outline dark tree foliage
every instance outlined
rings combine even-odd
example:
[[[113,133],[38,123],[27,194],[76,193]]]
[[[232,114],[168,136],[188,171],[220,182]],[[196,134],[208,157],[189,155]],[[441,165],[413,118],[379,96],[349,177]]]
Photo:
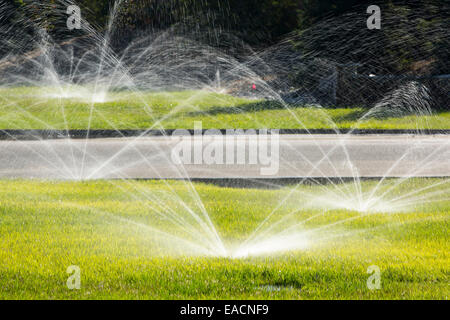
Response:
[[[304,3],[297,40],[297,47],[306,54],[311,54],[342,63],[364,63],[367,68],[366,73],[421,74],[437,74],[450,73],[449,66],[449,31],[450,26],[448,1],[429,1],[376,1],[367,3],[378,4],[382,10],[382,24],[385,23],[381,30],[368,30],[365,26],[366,19],[364,1],[309,1],[309,7]]]
[[[139,30],[143,28],[164,29],[175,24],[184,24],[188,27],[200,30],[209,29],[228,31],[251,45],[268,45],[274,43],[287,33],[291,32],[297,28],[299,4],[298,0],[245,0],[165,0],[125,0],[123,23],[131,30]]]
[[[371,72],[377,72],[377,65],[385,71],[394,73],[415,72],[419,73],[423,70],[420,66],[432,60],[434,70],[426,72],[439,73],[449,73],[448,38],[442,37],[427,38],[432,31],[448,27],[449,0],[398,1],[394,0],[373,1],[369,0],[123,0],[123,6],[117,20],[119,36],[125,44],[130,38],[145,34],[150,30],[164,30],[175,26],[203,37],[212,45],[221,45],[220,36],[224,34],[231,35],[256,48],[263,48],[275,44],[289,35],[298,35],[294,43],[303,54],[314,53],[333,60],[349,60],[349,55],[334,48],[351,48],[354,53],[351,58],[352,63],[382,57],[371,66]],[[365,39],[373,36],[373,32],[369,35],[364,34],[364,26],[366,15],[365,8],[371,4],[376,4],[397,16],[407,34],[399,41],[400,30],[380,29],[372,46]],[[110,10],[115,0],[75,0],[83,9],[83,15],[90,23],[100,29],[105,28]],[[352,37],[353,31],[322,32],[314,29],[320,28],[322,22],[334,18],[337,25],[341,17],[351,12],[359,12],[361,20],[355,21],[358,37]],[[65,29],[57,25],[62,22],[52,18],[52,10],[48,12],[32,12],[34,19],[44,21],[50,33]],[[24,3],[32,3],[36,0],[5,0],[19,8]],[[429,18],[423,19],[420,15],[408,22],[411,10],[425,14]],[[46,0],[47,7],[59,2],[55,0]],[[63,31],[54,38],[64,38]],[[438,9],[442,12],[431,12]]]

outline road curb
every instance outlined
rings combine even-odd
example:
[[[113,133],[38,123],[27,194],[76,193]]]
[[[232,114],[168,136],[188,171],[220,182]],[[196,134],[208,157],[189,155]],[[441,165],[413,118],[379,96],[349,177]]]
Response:
[[[0,140],[41,140],[64,139],[70,138],[73,139],[89,139],[112,138],[171,136],[175,130],[179,130],[176,135],[193,135],[195,130],[181,130],[177,129],[159,130],[89,130],[22,130],[7,130],[0,130]],[[283,135],[293,135],[297,134],[301,135],[314,134],[346,134],[357,135],[386,134],[393,135],[397,134],[440,135],[446,135],[450,134],[450,129],[439,130],[435,129],[424,130],[410,129],[344,129],[340,130],[326,129],[270,129],[267,131],[259,130],[255,130],[256,135],[267,132],[277,132]],[[227,133],[227,129],[217,129],[223,134]],[[205,133],[208,129],[203,129],[201,133]]]
[[[403,178],[400,176],[391,176],[387,177],[377,176],[371,177],[361,177],[357,178],[353,177],[288,177],[266,178],[256,177],[258,178],[214,178],[164,179],[159,178],[157,179],[130,179],[128,180],[139,181],[189,181],[195,183],[203,183],[225,188],[254,189],[278,189],[299,184],[306,185],[317,185],[338,184],[349,183],[356,180],[365,181],[375,181],[396,179]],[[447,179],[449,176],[425,176],[423,177],[413,177],[420,179]]]

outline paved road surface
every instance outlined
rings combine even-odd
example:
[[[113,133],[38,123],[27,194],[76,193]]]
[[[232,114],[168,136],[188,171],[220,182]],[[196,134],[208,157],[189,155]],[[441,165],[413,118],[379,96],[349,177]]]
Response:
[[[279,140],[279,153],[276,148],[278,142],[269,137],[266,143],[257,136],[237,136],[224,140],[221,136],[209,137],[202,144],[198,138],[166,137],[112,139],[75,140],[15,141],[0,141],[0,178],[47,178],[51,179],[110,178],[263,178],[322,177],[347,177],[358,176],[362,177],[401,176],[450,176],[450,135],[422,136],[398,135],[337,136],[333,135],[280,135]],[[177,155],[182,156],[181,152],[175,152],[174,148],[179,151],[184,149],[184,165],[176,164]],[[244,164],[237,164],[237,154],[245,154]],[[188,164],[188,153],[191,149],[190,161],[194,163],[194,154],[196,154],[196,163]],[[235,150],[232,158],[231,149]],[[272,157],[270,151],[274,151]]]

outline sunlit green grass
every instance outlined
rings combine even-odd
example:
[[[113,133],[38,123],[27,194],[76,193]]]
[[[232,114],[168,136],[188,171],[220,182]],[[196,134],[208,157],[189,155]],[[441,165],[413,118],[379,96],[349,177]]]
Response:
[[[0,129],[144,129],[177,129],[184,128],[193,129],[195,121],[202,121],[203,128],[237,128],[244,129],[255,128],[300,129],[347,129],[351,128],[372,129],[450,129],[450,112],[441,112],[431,116],[421,116],[406,114],[396,116],[372,117],[359,121],[367,111],[361,108],[325,108],[290,105],[252,99],[237,98],[229,95],[203,91],[159,92],[114,92],[109,94],[104,102],[93,102],[93,97],[91,93],[74,89],[68,93],[76,96],[71,98],[57,98],[53,95],[59,92],[54,88],[0,88]]]
[[[151,239],[153,234],[145,226],[171,227],[163,219],[159,219],[147,206],[166,193],[178,194],[191,208],[196,208],[194,198],[184,182],[117,181],[63,182],[18,181],[0,181],[0,298],[51,299],[81,298],[86,299],[128,298],[133,299],[179,299],[184,298],[257,299],[369,299],[382,298],[405,299],[448,299],[450,266],[449,233],[450,202],[447,194],[441,195],[441,201],[431,202],[419,201],[410,207],[394,212],[382,212],[366,214],[343,209],[324,210],[305,207],[304,192],[318,194],[333,187],[299,186],[272,218],[274,222],[298,209],[293,219],[299,221],[323,212],[320,216],[305,223],[305,228],[310,229],[335,223],[351,217],[355,218],[330,229],[330,233],[345,231],[351,234],[319,243],[312,243],[310,248],[280,255],[240,259],[205,257],[183,257],[171,255],[157,247]],[[197,183],[196,190],[219,233],[225,241],[243,241],[295,187],[285,187],[279,190],[235,189]],[[448,183],[442,184],[443,179],[411,179],[389,193],[390,199],[409,192],[441,183],[438,190],[448,189]],[[81,267],[81,289],[72,291],[66,288],[66,268],[72,264]],[[372,291],[367,288],[367,267],[377,265],[381,270],[381,289]],[[169,197],[165,203],[170,209],[181,210],[180,201]],[[363,182],[363,189],[370,190],[377,182]],[[339,187],[343,189],[352,188],[352,184]],[[425,195],[428,189],[415,196]],[[395,180],[383,187],[388,188]]]

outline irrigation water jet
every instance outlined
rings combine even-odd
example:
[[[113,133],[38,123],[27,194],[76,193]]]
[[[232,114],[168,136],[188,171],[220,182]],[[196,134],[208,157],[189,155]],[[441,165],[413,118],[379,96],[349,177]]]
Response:
[[[0,0],[0,95],[1,117],[9,121],[1,130],[10,139],[2,145],[2,154],[9,157],[0,173],[2,177],[17,178],[17,172],[6,165],[12,163],[21,168],[35,168],[35,177],[56,176],[64,180],[106,179],[120,171],[119,180],[108,180],[112,187],[123,191],[124,196],[140,204],[142,212],[154,214],[161,220],[148,221],[147,229],[159,242],[182,247],[183,254],[241,258],[307,249],[317,239],[327,238],[305,227],[305,222],[318,220],[326,213],[342,210],[356,212],[355,219],[371,213],[397,212],[409,207],[447,199],[450,192],[448,174],[437,182],[400,194],[396,193],[402,185],[439,163],[450,171],[449,139],[434,148],[429,154],[418,158],[419,150],[428,144],[420,139],[412,145],[391,144],[401,155],[392,158],[392,154],[380,155],[372,165],[376,166],[388,161],[389,166],[378,181],[363,186],[362,174],[355,164],[359,158],[345,142],[357,128],[363,128],[367,122],[393,117],[404,118],[406,125],[420,136],[429,129],[428,122],[436,116],[432,108],[441,100],[431,91],[432,85],[419,79],[383,76],[390,61],[375,60],[359,61],[358,54],[379,46],[379,34],[353,28],[357,13],[322,21],[299,35],[292,35],[267,49],[257,52],[230,33],[220,30],[207,30],[214,39],[226,39],[223,44],[209,43],[200,30],[190,27],[189,21],[177,24],[164,31],[147,29],[134,38],[121,38],[127,29],[122,23],[127,13],[127,2],[117,0],[104,33],[83,20],[76,36],[68,36],[67,30],[53,30],[33,13],[51,13],[58,26],[67,20],[66,8],[72,1],[60,0],[50,6],[34,0],[17,10],[4,1]],[[158,145],[157,152],[148,153],[136,143],[153,129],[164,131],[166,125],[182,112],[197,116],[204,114],[221,124],[220,115],[240,114],[240,120],[247,118],[261,128],[266,124],[252,118],[253,112],[279,110],[296,122],[296,129],[305,131],[311,144],[303,150],[295,150],[295,157],[304,161],[307,174],[301,182],[317,173],[327,184],[311,178],[317,189],[310,192],[303,190],[300,183],[287,190],[250,234],[233,248],[228,248],[184,166],[175,165],[165,152],[167,144]],[[127,140],[125,145],[118,148],[91,146],[91,133],[95,126],[107,126],[120,136],[123,129],[134,129],[141,121],[146,123],[140,136]],[[327,108],[337,104],[363,104],[365,109],[348,133],[342,133]],[[165,189],[154,194],[122,172],[138,163],[145,164],[162,183]],[[9,129],[35,129],[67,131],[66,138],[56,141],[41,139],[32,144],[16,141]],[[332,130],[339,139],[335,145],[326,146],[319,137],[310,134],[307,114],[297,111],[305,106],[321,124]],[[382,26],[399,38],[390,50],[395,53],[411,25],[398,25],[395,16],[386,13]],[[154,166],[158,157],[166,163],[177,183],[166,180]],[[446,39],[448,30],[439,26],[428,32],[428,41]],[[162,115],[160,103],[151,103],[159,97],[167,98],[171,107]],[[86,139],[74,140],[68,134],[73,129],[84,130]],[[425,43],[416,51],[429,60],[434,56]],[[345,223],[345,218],[334,223],[314,228],[328,230]],[[204,102],[212,98],[217,105],[212,110],[204,109]],[[50,171],[33,166],[33,159],[45,162]],[[131,110],[118,120],[113,118],[117,109]],[[131,150],[135,156],[133,160],[117,161]],[[365,38],[355,51],[355,33]],[[312,212],[309,217],[300,220],[298,213],[303,210]],[[136,104],[141,118],[136,122],[132,117]],[[391,181],[392,172],[401,169],[403,174]],[[11,15],[19,16],[12,27],[9,21]],[[280,209],[286,207],[291,211],[280,216]],[[301,45],[301,51],[291,45],[298,41]],[[430,13],[424,12],[419,15],[425,20]],[[19,150],[26,150],[27,157],[20,156]],[[123,218],[122,223],[137,223]],[[338,33],[340,41],[328,42],[335,39]],[[446,130],[450,128],[448,122],[443,124]],[[320,155],[311,160],[310,154]]]

